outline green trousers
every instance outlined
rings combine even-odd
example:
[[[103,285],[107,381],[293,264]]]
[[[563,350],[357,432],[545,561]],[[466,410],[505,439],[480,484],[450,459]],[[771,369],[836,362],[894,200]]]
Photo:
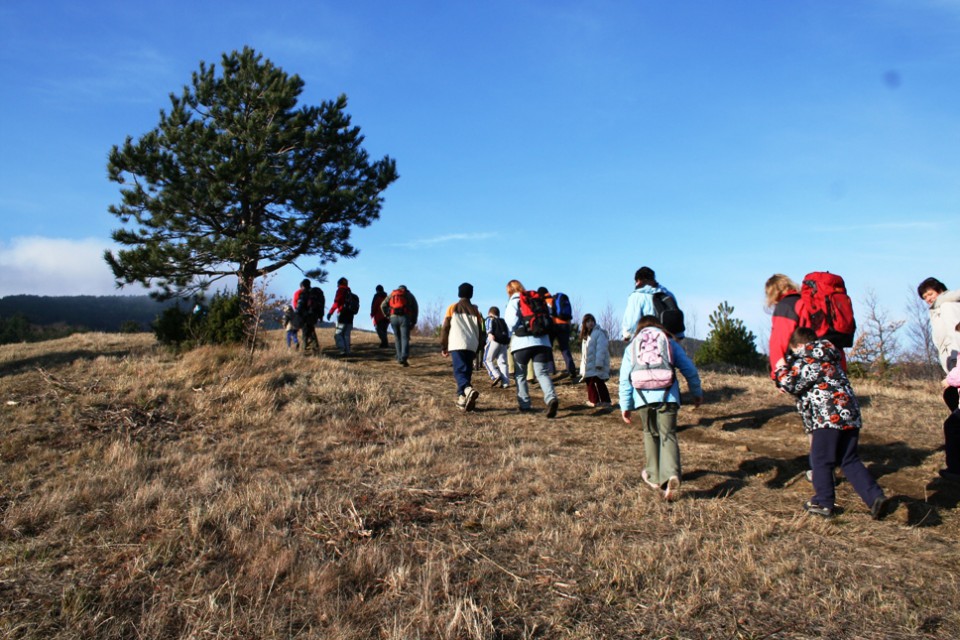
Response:
[[[646,461],[646,468],[649,480],[660,485],[665,484],[671,476],[681,477],[680,454],[676,428],[679,405],[675,403],[645,405],[635,410],[634,416],[639,418],[644,431],[644,442]]]

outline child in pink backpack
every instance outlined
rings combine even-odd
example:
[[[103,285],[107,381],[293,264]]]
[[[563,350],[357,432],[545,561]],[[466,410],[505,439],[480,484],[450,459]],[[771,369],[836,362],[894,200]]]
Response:
[[[672,500],[677,497],[681,482],[681,468],[676,426],[681,399],[679,382],[674,371],[679,370],[686,380],[695,408],[701,406],[703,395],[698,371],[683,349],[653,316],[645,316],[640,319],[623,356],[619,381],[620,408],[624,422],[631,424],[634,411],[638,414],[644,433],[646,466],[641,473],[642,480],[649,486],[662,492],[664,499]],[[643,358],[642,344],[651,337],[657,340],[657,351],[664,367],[655,367],[649,362],[634,362]],[[659,382],[649,382],[640,378],[663,379]]]

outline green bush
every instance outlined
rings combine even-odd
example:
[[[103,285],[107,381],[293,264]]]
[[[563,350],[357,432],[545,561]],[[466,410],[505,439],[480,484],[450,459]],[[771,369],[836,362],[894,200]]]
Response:
[[[154,332],[160,344],[194,346],[201,344],[230,344],[243,342],[245,337],[244,327],[239,296],[235,294],[216,293],[210,301],[208,309],[202,300],[197,302],[192,313],[187,313],[178,307],[170,307],[160,314],[153,324]]]
[[[731,318],[734,308],[725,301],[710,315],[709,322],[711,331],[696,353],[694,360],[697,366],[720,363],[753,369],[761,369],[764,365],[765,360],[757,351],[754,334],[747,329],[740,319]]]

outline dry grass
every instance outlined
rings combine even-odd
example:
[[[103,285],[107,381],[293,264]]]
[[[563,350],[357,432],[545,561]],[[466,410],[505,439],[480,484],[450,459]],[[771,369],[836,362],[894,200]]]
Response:
[[[942,413],[934,386],[897,387],[857,384],[866,406],[862,453],[898,508],[886,521],[873,522],[846,482],[837,487],[843,514],[828,523],[799,512],[810,488],[802,479],[805,440],[790,401],[762,378],[705,373],[708,405],[681,413],[684,484],[681,501],[666,505],[641,483],[642,436],[617,418],[585,407],[585,388],[560,384],[561,409],[557,420],[516,412],[513,391],[483,390],[478,413],[457,413],[449,364],[431,341],[416,342],[410,369],[401,369],[369,334],[355,333],[355,357],[304,359],[280,348],[280,335],[253,359],[228,349],[204,348],[175,358],[142,336],[84,334],[46,343],[0,347],[0,636],[12,638],[574,638],[950,638],[960,629],[960,590],[956,578],[960,491],[932,480],[939,469]]]

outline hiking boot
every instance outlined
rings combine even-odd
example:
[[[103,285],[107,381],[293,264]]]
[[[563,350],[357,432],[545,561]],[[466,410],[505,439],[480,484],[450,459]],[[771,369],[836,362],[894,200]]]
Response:
[[[650,487],[654,489],[659,490],[660,486],[656,483],[650,480],[649,474],[645,468],[641,472],[641,477],[644,483],[645,483]]]
[[[408,367],[410,366],[407,360],[403,360],[399,363],[404,367]]]
[[[942,479],[954,482],[960,482],[960,473],[957,473],[944,469],[937,472]]]
[[[465,390],[465,411],[473,411],[476,405],[476,402],[480,394],[476,390],[471,387],[467,387]]]
[[[491,379],[491,387],[496,387],[500,385],[502,380],[498,379]]]
[[[559,407],[559,401],[555,398],[548,403],[546,411],[546,417],[549,419],[555,418]]]
[[[502,389],[508,389],[510,386],[508,382],[504,381],[501,386]]]
[[[457,407],[462,411],[466,411],[467,399],[465,395],[459,395],[457,401]]]
[[[518,413],[528,413],[533,412],[536,410],[532,407],[525,407],[521,406],[517,409]]]
[[[671,501],[676,500],[679,494],[680,484],[680,478],[677,476],[671,476],[667,481],[663,496],[666,501]]]
[[[886,516],[889,503],[889,500],[886,496],[882,495],[876,499],[871,506],[871,516],[873,520],[880,520]]]
[[[829,518],[833,516],[833,509],[819,505],[810,501],[804,502],[804,510],[808,513],[826,518]]]

